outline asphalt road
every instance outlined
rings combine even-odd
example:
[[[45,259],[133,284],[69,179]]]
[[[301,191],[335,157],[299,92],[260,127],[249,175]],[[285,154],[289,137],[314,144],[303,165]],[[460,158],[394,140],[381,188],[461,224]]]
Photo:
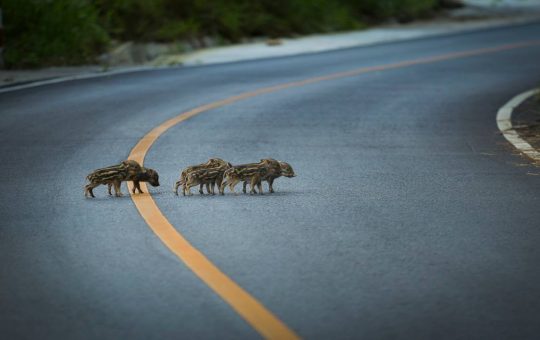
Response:
[[[540,45],[510,50],[369,73],[306,85],[255,97],[198,115],[168,130],[151,149],[144,164],[159,171],[162,187],[150,189],[159,207],[177,229],[223,271],[302,337],[313,339],[536,339],[540,333],[540,182],[507,145],[494,123],[497,109],[516,94],[540,83]],[[0,335],[6,339],[254,339],[260,335],[161,243],[142,219],[130,198],[108,198],[104,186],[95,190],[97,199],[83,198],[84,177],[93,169],[123,160],[140,138],[158,124],[191,108],[254,89],[359,68],[539,39],[540,24],[528,25],[308,55],[220,65],[150,71],[68,82],[0,94],[0,153],[2,161],[0,208]],[[275,181],[276,194],[175,197],[171,190],[181,168],[215,156],[240,164],[270,157],[290,162],[298,176]]]

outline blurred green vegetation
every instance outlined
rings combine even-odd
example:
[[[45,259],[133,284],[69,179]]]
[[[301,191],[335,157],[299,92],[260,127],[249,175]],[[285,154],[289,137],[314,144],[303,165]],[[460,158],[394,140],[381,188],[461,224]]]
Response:
[[[121,40],[160,41],[169,41],[177,39],[189,39],[199,36],[212,36],[221,37],[234,43],[244,37],[263,36],[273,37],[320,32],[327,32],[354,29],[373,23],[392,18],[402,21],[408,21],[431,13],[438,4],[438,0],[255,0],[97,0],[92,2],[98,10],[104,26],[113,38]]]
[[[3,11],[4,30],[5,42],[4,59],[7,67],[31,67],[45,65],[62,65],[88,63],[94,60],[96,56],[104,50],[109,41],[109,36],[100,24],[96,9],[86,1],[68,0],[41,1],[31,0],[1,0],[0,7]]]
[[[0,0],[0,6],[3,10],[6,42],[5,59],[7,67],[20,67],[90,63],[106,49],[111,39],[122,41],[146,41],[169,42],[180,40],[201,41],[203,37],[213,37],[225,42],[237,42],[244,38],[261,36],[280,37],[312,33],[338,31],[356,29],[385,20],[394,19],[402,22],[429,15],[438,5],[440,0]]]

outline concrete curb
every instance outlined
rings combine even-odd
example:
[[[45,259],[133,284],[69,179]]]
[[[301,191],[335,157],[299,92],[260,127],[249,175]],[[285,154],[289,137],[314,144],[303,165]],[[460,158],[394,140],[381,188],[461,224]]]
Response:
[[[525,92],[518,95],[513,98],[498,110],[496,121],[497,119],[497,125],[502,134],[516,149],[536,162],[540,162],[540,152],[534,148],[527,142],[523,139],[513,127],[511,119],[514,109],[526,100],[532,96],[540,93],[540,88],[536,88]]]

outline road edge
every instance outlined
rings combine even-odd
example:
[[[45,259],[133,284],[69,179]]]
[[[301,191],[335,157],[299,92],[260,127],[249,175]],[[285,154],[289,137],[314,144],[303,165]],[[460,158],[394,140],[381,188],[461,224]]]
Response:
[[[532,96],[540,93],[540,88],[535,88],[517,95],[500,108],[497,113],[496,119],[497,125],[502,134],[506,139],[510,143],[521,153],[536,162],[540,162],[540,152],[533,147],[526,141],[522,139],[518,132],[514,129],[511,118],[515,108]]]
[[[169,66],[135,66],[124,69],[95,73],[83,73],[67,76],[63,76],[46,79],[26,81],[18,84],[16,83],[9,85],[0,86],[0,94],[6,93],[19,90],[70,81],[111,76],[122,74],[156,70],[171,69],[189,67],[188,68],[242,62],[249,62],[259,60],[274,59],[288,57],[293,57],[308,54],[313,54],[330,52],[340,50],[345,50],[355,48],[388,44],[447,36],[451,36],[457,34],[467,34],[492,29],[500,29],[540,23],[540,17],[531,17],[520,21],[496,22],[484,27],[467,28],[452,32],[427,33],[424,35],[406,38],[400,38],[378,41],[365,44],[360,44],[337,48],[327,48],[329,49],[314,52],[296,53],[282,55],[261,57],[250,59],[241,58],[237,60],[200,64],[193,64]]]
[[[172,67],[150,66],[143,66],[139,67],[132,67],[125,69],[111,71],[88,73],[81,73],[76,75],[55,77],[52,78],[32,81],[32,80],[23,82],[19,84],[0,86],[0,94],[19,90],[53,84],[70,81],[112,76],[120,74],[132,73],[164,69],[178,68],[176,66]]]

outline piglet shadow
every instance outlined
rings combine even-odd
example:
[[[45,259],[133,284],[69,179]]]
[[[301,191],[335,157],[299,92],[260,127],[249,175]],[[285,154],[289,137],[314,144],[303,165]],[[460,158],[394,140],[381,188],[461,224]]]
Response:
[[[126,192],[122,192],[122,196],[108,195],[107,193],[103,194],[99,193],[94,193],[95,197],[89,197],[91,196],[85,197],[85,198],[89,200],[104,201],[111,200],[130,200],[131,198],[131,193]],[[145,191],[144,193],[137,193],[134,194],[133,193],[134,197],[157,196],[166,195],[167,193],[168,192],[157,191],[148,193],[150,192]]]
[[[169,193],[165,191],[145,191],[145,192],[141,194],[139,193],[134,194],[134,196],[159,196],[166,195]]]
[[[101,201],[120,200],[128,200],[130,199],[130,195],[126,193],[124,193],[123,196],[119,196],[119,197],[112,195],[99,195],[95,194],[95,197],[89,197],[91,196],[85,197],[83,197],[87,200],[92,201]]]
[[[304,192],[296,191],[277,191],[273,193],[266,192],[262,195],[239,192],[233,193],[227,192],[223,195],[217,193],[214,195],[205,193],[201,195],[200,193],[194,193],[190,196],[185,196],[180,193],[177,195],[172,191],[161,190],[157,191],[146,191],[143,193],[137,193],[133,195],[135,198],[140,197],[171,197],[176,198],[197,200],[198,199],[231,199],[243,197],[243,198],[264,199],[271,199],[274,197],[290,197],[302,195]],[[115,195],[101,194],[95,194],[97,197],[85,197],[86,200],[103,202],[104,201],[119,200],[117,201],[131,200],[131,194],[124,191],[122,196],[116,197]]]
[[[180,194],[178,197],[190,199],[196,199],[219,198],[238,198],[242,197],[257,198],[265,199],[264,198],[270,199],[273,197],[279,197],[298,196],[302,194],[302,192],[296,191],[277,191],[273,193],[266,192],[262,195],[258,194],[254,194],[239,192],[234,193],[226,191],[224,195],[218,194],[215,195],[207,194],[200,195],[199,193],[194,194],[190,196],[184,196]]]

